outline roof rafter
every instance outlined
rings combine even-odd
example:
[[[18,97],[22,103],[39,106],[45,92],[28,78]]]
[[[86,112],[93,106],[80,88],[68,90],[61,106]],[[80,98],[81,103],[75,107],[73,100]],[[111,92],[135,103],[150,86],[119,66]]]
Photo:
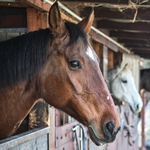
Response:
[[[132,39],[138,39],[142,40],[147,39],[145,40],[150,40],[150,33],[141,33],[137,32],[137,33],[132,32],[118,31],[110,31],[110,36],[113,37],[121,38]]]
[[[97,7],[95,7],[94,10],[95,14],[95,18],[98,19],[128,19],[133,20],[134,16],[136,12],[136,10],[134,9],[126,9],[123,11],[122,12],[117,9],[113,9],[112,11],[112,9]],[[138,12],[136,19],[138,21],[142,21],[142,22],[146,21],[145,22],[150,20],[150,10],[148,9],[140,9],[139,7]],[[87,10],[91,8],[86,8]]]
[[[97,24],[97,28],[113,29],[122,30],[129,30],[144,31],[149,31],[150,29],[150,25],[147,23],[140,22],[130,23],[124,23],[112,21],[106,20],[100,20],[102,21],[98,21]]]
[[[48,12],[50,8],[51,5],[47,3],[43,3],[43,1],[39,0],[25,0],[27,1],[23,0],[16,0],[19,2],[23,4],[25,4],[33,7],[41,11]]]
[[[143,45],[150,44],[150,41],[146,40],[137,40],[133,39],[135,40],[131,39],[127,39],[123,38],[122,40],[122,38],[120,39],[119,37],[118,41],[119,43],[130,44],[138,44],[136,43]]]

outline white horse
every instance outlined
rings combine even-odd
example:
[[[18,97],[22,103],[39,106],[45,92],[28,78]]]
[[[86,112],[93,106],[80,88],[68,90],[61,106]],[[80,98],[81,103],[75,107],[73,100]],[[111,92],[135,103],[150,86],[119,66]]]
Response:
[[[130,69],[128,68],[128,64],[127,64],[122,67],[122,65],[115,68],[109,69],[108,74],[108,87],[114,98],[118,100],[119,102],[123,102],[128,103],[133,113],[137,113],[141,111],[143,104],[142,100],[135,86],[134,80]]]
[[[116,100],[117,104],[119,103],[120,111],[121,130],[127,130],[127,132],[130,133],[128,136],[130,142],[130,138],[131,134],[130,131],[130,127],[131,127],[128,121],[127,121],[124,113],[125,113],[123,104],[125,103],[129,105],[131,110],[135,114],[141,111],[143,106],[143,103],[140,95],[137,90],[135,86],[134,80],[130,69],[128,64],[123,65],[122,63],[121,65],[114,68],[108,70],[108,87],[112,95],[114,100]],[[134,135],[135,136],[131,138],[134,142],[136,138],[137,138],[138,134]],[[137,124],[137,120],[136,122],[134,124]],[[131,125],[135,126],[133,124]]]

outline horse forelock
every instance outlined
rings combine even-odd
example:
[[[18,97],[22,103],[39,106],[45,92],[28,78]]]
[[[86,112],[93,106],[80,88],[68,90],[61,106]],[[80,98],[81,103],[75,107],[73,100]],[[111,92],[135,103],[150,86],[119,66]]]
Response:
[[[88,42],[87,41],[87,36],[83,29],[78,25],[67,21],[66,20],[65,24],[68,31],[69,32],[70,40],[68,44],[69,45],[71,45],[76,44],[79,38],[82,40],[83,40],[83,41],[86,46]]]

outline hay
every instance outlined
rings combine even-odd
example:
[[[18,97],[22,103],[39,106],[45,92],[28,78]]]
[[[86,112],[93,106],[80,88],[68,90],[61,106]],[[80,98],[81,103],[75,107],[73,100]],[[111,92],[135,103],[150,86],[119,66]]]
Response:
[[[102,6],[106,8],[116,8],[121,12],[122,12],[127,9],[134,9],[135,11],[134,18],[133,16],[132,23],[136,22],[135,21],[138,13],[138,10],[142,4],[148,2],[148,0],[143,0],[141,3],[140,0],[129,0],[128,3],[128,5],[126,6],[122,5],[118,6],[120,5],[114,5],[108,3],[106,4],[98,4],[84,3],[85,6],[94,7],[101,7]],[[120,0],[118,0],[118,4],[120,3]]]

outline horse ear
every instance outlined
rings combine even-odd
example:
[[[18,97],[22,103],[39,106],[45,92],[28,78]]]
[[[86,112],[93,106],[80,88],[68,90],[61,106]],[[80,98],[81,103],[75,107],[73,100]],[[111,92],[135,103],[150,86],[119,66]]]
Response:
[[[53,34],[53,35],[61,37],[63,34],[64,36],[65,30],[66,32],[66,27],[61,17],[60,11],[59,10],[57,0],[51,7],[49,11],[49,27]]]
[[[130,62],[123,64],[122,62],[121,66],[122,71],[123,70],[130,67]]]
[[[90,31],[94,18],[94,9],[92,8],[90,15],[82,20],[83,21],[81,21],[77,24],[88,34]]]
[[[127,68],[129,64],[130,63],[126,63],[124,66],[124,68]]]

